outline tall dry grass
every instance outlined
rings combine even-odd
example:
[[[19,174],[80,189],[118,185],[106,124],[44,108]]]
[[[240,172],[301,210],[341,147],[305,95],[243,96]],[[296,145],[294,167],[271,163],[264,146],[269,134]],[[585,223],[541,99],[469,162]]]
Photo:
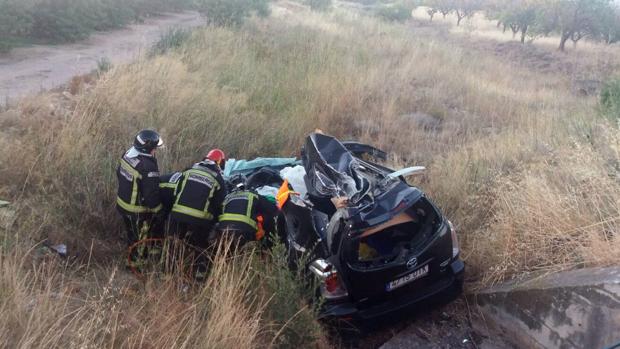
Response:
[[[288,347],[301,344],[322,347],[320,328],[314,323],[312,310],[300,305],[295,293],[289,295],[291,304],[298,304],[298,309],[286,319],[267,316],[267,309],[281,304],[273,304],[275,286],[268,278],[275,276],[265,255],[261,260],[252,250],[235,254],[231,253],[230,244],[222,244],[211,265],[209,278],[205,284],[193,284],[177,272],[163,278],[151,276],[142,284],[115,267],[85,266],[79,267],[60,261],[52,255],[38,253],[34,250],[24,252],[17,249],[12,252],[0,254],[0,309],[3,315],[0,321],[0,346],[8,348],[241,348]],[[280,282],[288,282],[296,290],[292,281],[281,275]],[[303,323],[296,320],[300,317],[313,320]]]
[[[21,244],[47,238],[55,242],[69,242],[71,251],[80,251],[79,263],[85,263],[92,249],[92,263],[107,264],[122,251],[120,225],[113,210],[116,161],[137,130],[148,126],[159,129],[168,147],[158,155],[163,171],[181,168],[201,157],[211,146],[223,147],[232,157],[295,155],[306,133],[318,127],[343,138],[353,138],[373,143],[391,152],[391,164],[428,166],[428,174],[416,184],[429,193],[458,228],[471,287],[481,287],[530,272],[546,272],[570,268],[616,264],[620,261],[619,204],[620,137],[617,128],[596,113],[596,98],[573,95],[568,76],[545,74],[506,62],[475,48],[469,49],[426,31],[422,37],[408,25],[389,24],[340,10],[326,15],[281,8],[269,20],[253,22],[238,30],[209,28],[195,32],[182,48],[115,69],[104,75],[93,88],[70,103],[48,95],[23,101],[18,111],[7,112],[3,120],[4,150],[0,155],[0,192],[18,202],[18,221],[4,232],[13,241],[18,230]],[[92,344],[137,346],[151,339],[154,346],[173,344],[195,346],[198,334],[226,344],[221,332],[207,333],[213,321],[256,329],[256,319],[277,319],[269,329],[285,343],[313,341],[314,335],[307,339],[294,323],[310,324],[300,292],[290,298],[292,283],[279,284],[287,277],[258,278],[271,285],[273,303],[263,309],[254,302],[239,302],[240,293],[227,294],[226,287],[242,281],[224,273],[211,279],[226,289],[207,287],[216,296],[182,296],[171,283],[131,296],[120,292],[111,297],[121,308],[140,313],[142,322],[125,319],[111,304],[100,307],[105,328],[117,331],[119,342],[110,342],[109,335],[84,331]],[[14,307],[39,294],[48,295],[63,289],[55,280],[79,281],[70,268],[44,278],[37,267],[16,267],[18,259],[4,253],[3,261],[13,272],[5,276],[8,290],[19,290],[4,305]],[[38,336],[49,332],[53,322],[36,322],[17,316],[15,323],[1,324],[0,329],[16,334],[11,341],[34,340],[34,344],[51,342]],[[44,314],[63,314],[55,328],[64,328],[75,313],[70,302],[55,302],[41,309]],[[78,308],[101,296],[103,288],[89,291]],[[39,328],[33,339],[13,328]],[[249,345],[250,338],[265,339],[251,331],[238,344]],[[283,269],[270,263],[265,266],[273,276]],[[84,338],[70,324],[68,338]],[[178,322],[156,322],[163,315],[183,320]],[[24,308],[10,308],[7,313],[26,314]],[[277,328],[287,322],[285,337]],[[129,329],[115,325],[132,323]],[[175,309],[172,317],[164,309]]]

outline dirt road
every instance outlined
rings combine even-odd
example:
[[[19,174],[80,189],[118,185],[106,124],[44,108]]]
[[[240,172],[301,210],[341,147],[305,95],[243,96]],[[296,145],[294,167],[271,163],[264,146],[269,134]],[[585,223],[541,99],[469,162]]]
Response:
[[[160,34],[173,27],[195,27],[204,23],[197,12],[184,12],[145,20],[143,24],[133,25],[121,30],[94,34],[88,39],[74,44],[56,45],[39,45],[15,49],[9,54],[0,56],[0,106],[13,101],[18,98],[52,88],[65,83],[76,75],[88,73],[96,68],[98,59],[105,58],[114,64],[125,63],[135,59],[148,50],[151,45],[159,38]]]

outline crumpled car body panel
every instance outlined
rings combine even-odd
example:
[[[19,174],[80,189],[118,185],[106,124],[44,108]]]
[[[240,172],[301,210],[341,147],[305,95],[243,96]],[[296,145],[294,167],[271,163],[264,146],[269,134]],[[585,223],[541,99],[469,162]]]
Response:
[[[462,291],[464,265],[458,254],[454,256],[452,227],[449,222],[419,188],[411,186],[401,177],[388,176],[395,171],[361,158],[363,153],[372,157],[385,158],[385,153],[373,147],[353,142],[343,143],[335,138],[319,133],[308,135],[302,151],[302,164],[306,171],[304,181],[307,187],[307,197],[292,196],[283,206],[278,222],[278,233],[286,243],[289,251],[289,262],[292,267],[301,267],[309,270],[309,262],[320,259],[334,266],[347,292],[347,296],[336,301],[324,300],[320,317],[325,319],[369,320],[399,312],[444,295],[450,298]],[[328,211],[324,204],[331,198],[343,196],[350,199],[347,208]],[[308,271],[308,277],[314,276]]]

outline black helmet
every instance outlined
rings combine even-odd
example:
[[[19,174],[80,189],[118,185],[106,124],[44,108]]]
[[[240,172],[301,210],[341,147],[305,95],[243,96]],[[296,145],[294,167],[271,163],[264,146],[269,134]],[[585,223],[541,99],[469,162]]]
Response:
[[[138,151],[146,153],[150,153],[152,150],[162,146],[163,142],[159,134],[155,131],[146,129],[148,130],[143,130],[139,132],[136,136],[134,140],[134,146]]]

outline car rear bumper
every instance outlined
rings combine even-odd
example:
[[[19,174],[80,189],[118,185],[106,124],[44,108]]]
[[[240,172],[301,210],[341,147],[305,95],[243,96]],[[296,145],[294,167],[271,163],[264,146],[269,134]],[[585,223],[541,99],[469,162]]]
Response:
[[[348,322],[363,322],[414,309],[424,303],[434,301],[450,300],[462,292],[464,276],[464,263],[459,259],[457,259],[450,264],[450,272],[444,277],[425,288],[398,298],[387,300],[371,307],[361,308],[354,302],[346,302],[334,303],[326,302],[323,307],[319,317],[323,320],[344,320]]]

